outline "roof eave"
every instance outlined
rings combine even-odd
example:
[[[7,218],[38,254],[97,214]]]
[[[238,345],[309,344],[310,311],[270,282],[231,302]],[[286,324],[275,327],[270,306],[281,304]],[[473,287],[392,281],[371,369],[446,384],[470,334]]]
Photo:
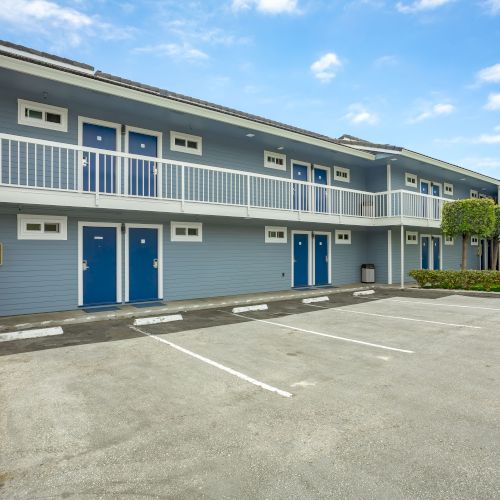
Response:
[[[375,155],[368,152],[305,134],[288,130],[277,126],[226,113],[197,104],[175,99],[144,89],[133,88],[129,85],[99,77],[99,74],[90,74],[35,61],[28,58],[21,58],[5,54],[0,54],[0,67],[88,89],[165,108],[206,118],[274,135],[312,145],[364,159],[375,160]]]

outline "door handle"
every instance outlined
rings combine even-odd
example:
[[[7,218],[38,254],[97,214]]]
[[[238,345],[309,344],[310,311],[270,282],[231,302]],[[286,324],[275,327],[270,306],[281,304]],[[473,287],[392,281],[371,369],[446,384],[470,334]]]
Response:
[[[158,259],[153,259],[153,268],[158,269]]]
[[[83,260],[82,263],[82,270],[85,271],[89,269],[89,267],[87,261],[88,260]]]

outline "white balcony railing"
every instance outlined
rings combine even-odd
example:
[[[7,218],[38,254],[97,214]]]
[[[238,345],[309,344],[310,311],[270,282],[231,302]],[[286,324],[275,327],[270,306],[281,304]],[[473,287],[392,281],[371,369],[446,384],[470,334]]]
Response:
[[[375,193],[298,181],[290,179],[221,168],[84,147],[5,134],[0,134],[0,186],[13,186],[34,189],[52,190],[124,197],[170,200],[184,202],[239,206],[330,215],[370,218],[395,217],[408,217],[436,220],[440,220],[444,199],[403,190]]]

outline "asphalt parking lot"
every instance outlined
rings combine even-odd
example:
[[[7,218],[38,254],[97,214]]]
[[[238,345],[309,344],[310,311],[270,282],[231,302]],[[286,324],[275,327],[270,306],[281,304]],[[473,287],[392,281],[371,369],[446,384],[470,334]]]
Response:
[[[134,327],[131,320],[66,326],[63,335],[0,343],[0,498],[212,498],[216,499],[365,498],[500,498],[500,425],[500,298],[427,292],[385,290],[363,299],[345,293],[331,296],[330,301],[305,304],[298,300],[270,303],[269,310],[233,314],[230,309],[187,312],[182,321]]]

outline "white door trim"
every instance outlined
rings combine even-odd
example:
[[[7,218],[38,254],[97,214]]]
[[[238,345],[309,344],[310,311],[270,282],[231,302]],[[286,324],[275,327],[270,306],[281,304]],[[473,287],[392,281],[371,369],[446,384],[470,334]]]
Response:
[[[293,160],[293,159],[289,161],[291,166],[290,170],[291,174],[290,177],[292,180],[296,180],[293,177],[293,167],[294,165],[298,165],[307,167],[307,178],[305,182],[311,182],[311,163],[306,162],[298,160]]]
[[[151,224],[129,223],[125,223],[125,271],[124,269],[125,276],[125,302],[129,302],[130,283],[129,278],[129,228],[150,228],[158,230],[158,245],[157,249],[158,257],[158,300],[163,300],[163,224]]]
[[[83,147],[83,127],[84,123],[102,126],[115,129],[116,131],[115,152],[121,152],[121,125],[117,123],[82,116],[78,116],[78,146]],[[78,185],[80,192],[83,188],[83,155],[81,151],[79,154]],[[120,187],[121,170],[118,166],[116,170],[115,181],[115,192],[118,192],[118,188]]]
[[[440,190],[439,197],[443,197],[444,193],[443,192],[443,184],[438,182],[432,182],[431,185],[431,195],[434,196],[432,192],[432,187],[435,186],[439,186],[439,192]]]
[[[433,238],[438,238],[440,241],[440,266],[439,270],[443,269],[444,254],[444,249],[443,240],[441,235],[425,234],[420,234],[419,256],[420,268],[422,270],[422,240],[425,236],[429,238],[429,270],[433,270],[434,262],[434,255]]]
[[[291,287],[294,288],[294,234],[307,234],[308,238],[308,281],[307,286],[311,286],[312,282],[312,231],[302,230],[292,230],[291,233]]]
[[[328,254],[328,283],[332,285],[332,254],[331,256],[332,250],[332,243],[331,245],[332,237],[332,233],[324,231],[313,231],[313,234],[325,235],[327,236]],[[312,281],[315,286],[315,279],[315,245],[313,245],[312,266],[313,274],[312,272],[313,279]]]
[[[122,254],[121,223],[103,222],[92,222],[78,221],[78,260],[77,264],[78,276],[78,306],[83,306],[83,231],[83,227],[116,227],[116,260],[117,264],[116,275],[116,303],[122,303]]]

